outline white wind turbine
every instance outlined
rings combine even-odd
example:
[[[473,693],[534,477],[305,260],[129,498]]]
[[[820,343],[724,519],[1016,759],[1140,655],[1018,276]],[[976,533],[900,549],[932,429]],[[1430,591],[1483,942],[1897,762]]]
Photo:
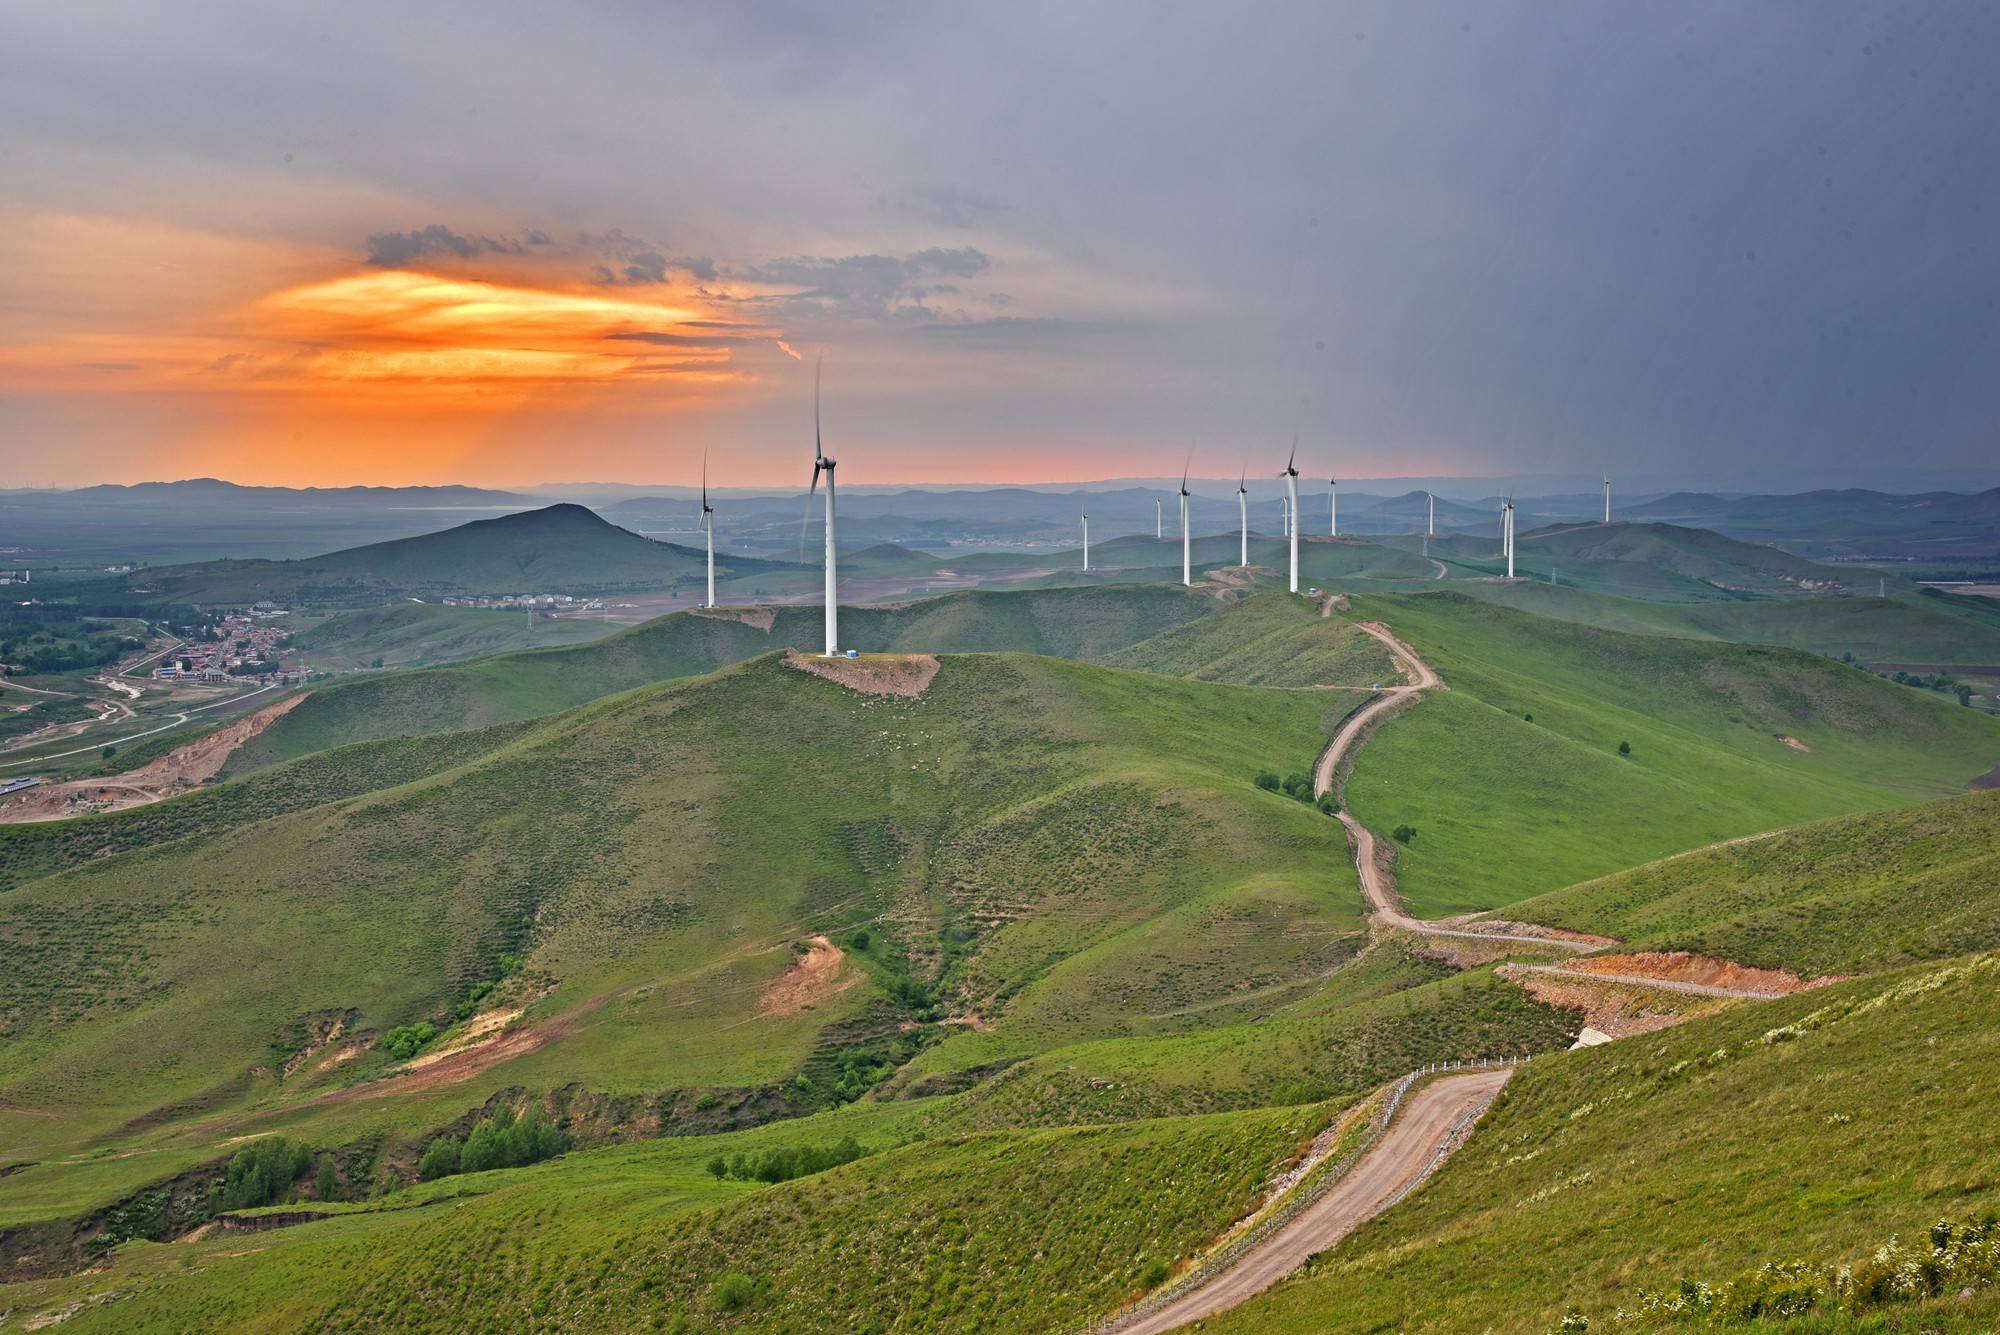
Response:
[[[1184,467],[1184,474],[1179,493],[1180,521],[1183,550],[1183,584],[1191,587],[1190,493],[1187,484],[1189,467],[1191,467],[1191,451],[1188,460]]]
[[[1427,537],[1435,535],[1435,496],[1427,490]]]
[[[1163,540],[1163,501],[1156,497],[1156,540]]]
[[[1329,479],[1330,520],[1330,537],[1338,537],[1337,512],[1337,479]]]
[[[1507,565],[1507,579],[1512,580],[1515,576],[1515,508],[1510,496],[1502,502],[1502,533],[1503,549]]]
[[[808,501],[823,470],[828,483],[825,504],[825,656],[832,657],[837,653],[836,538],[835,519],[835,460],[825,455],[821,443],[820,412],[820,363],[816,360],[815,379],[815,463]]]
[[[706,606],[712,608],[716,605],[715,590],[715,573],[713,547],[713,508],[709,502],[706,490],[706,452],[704,452],[702,475],[701,510],[706,537],[707,557],[707,597]]]
[[[1603,480],[1603,522],[1608,525],[1611,521],[1611,483],[1607,473]]]
[[[1240,564],[1246,568],[1248,564],[1247,553],[1247,467],[1239,479],[1240,549]]]
[[[1296,444],[1295,440],[1288,460],[1287,467],[1281,475],[1286,482],[1289,511],[1292,521],[1289,525],[1289,591],[1297,593],[1299,585],[1297,507],[1297,481],[1299,474],[1295,466]]]
[[[1087,573],[1089,569],[1089,540],[1088,517],[1087,510],[1081,514],[1082,536],[1082,570]]]

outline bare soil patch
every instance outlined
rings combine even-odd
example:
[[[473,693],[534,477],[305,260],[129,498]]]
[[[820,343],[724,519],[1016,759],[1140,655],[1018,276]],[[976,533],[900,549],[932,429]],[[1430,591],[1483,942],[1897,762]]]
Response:
[[[735,621],[768,632],[773,628],[775,621],[775,609],[767,606],[732,608],[699,608],[689,609],[692,615],[721,620]]]
[[[304,693],[279,701],[126,773],[102,778],[47,785],[24,792],[0,806],[0,822],[59,820],[96,812],[117,810],[158,801],[196,786],[217,775],[234,751],[305,700]]]
[[[1969,790],[1978,791],[2000,789],[2000,765],[1970,781],[1968,785]]]
[[[788,649],[784,661],[789,665],[861,693],[913,697],[922,695],[940,667],[937,658],[929,654],[873,655],[854,659],[813,657]]]
[[[1830,980],[1810,982],[1784,970],[1764,969],[1682,951],[1647,952],[1577,959],[1565,966],[1570,972],[1598,975],[1611,979],[1626,978],[1679,983],[1773,996],[1791,995]]]
[[[1663,1029],[1736,1003],[1731,1000],[1646,990],[1610,981],[1599,983],[1574,977],[1508,969],[1503,974],[1521,987],[1529,996],[1548,1005],[1583,1013],[1585,1026],[1616,1039]]]
[[[811,1008],[818,1002],[845,990],[857,980],[858,975],[851,975],[843,981],[840,976],[844,953],[825,936],[816,936],[810,939],[807,951],[763,994],[757,1011],[761,1018],[796,1014]]]
[[[1777,739],[1789,748],[1802,753],[1810,753],[1812,748],[1800,739],[1787,735],[1778,735]]]

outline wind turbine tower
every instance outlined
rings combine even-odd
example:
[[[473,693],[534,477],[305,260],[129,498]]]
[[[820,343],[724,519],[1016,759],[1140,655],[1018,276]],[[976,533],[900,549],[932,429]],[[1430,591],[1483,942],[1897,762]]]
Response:
[[[1086,511],[1081,514],[1082,534],[1082,570],[1087,573],[1089,569],[1089,541],[1088,516]]]
[[[1337,479],[1329,479],[1330,520],[1330,537],[1338,537],[1337,518]]]
[[[1607,473],[1603,480],[1603,522],[1608,525],[1611,521],[1611,484]]]
[[[706,588],[706,606],[712,608],[716,605],[715,590],[715,573],[713,549],[713,509],[708,500],[706,489],[706,453],[704,453],[702,476],[702,499],[701,510],[706,538],[707,557],[706,566],[707,581]]]
[[[1240,564],[1247,568],[1247,468],[1239,479],[1240,545]]]
[[[1433,494],[1426,490],[1427,502],[1427,530],[1426,537],[1435,536],[1435,499]]]
[[[1507,579],[1511,581],[1515,576],[1515,506],[1510,497],[1504,502],[1503,515],[1504,546],[1507,565]]]
[[[1163,502],[1156,496],[1156,540],[1163,540]]]
[[[1295,466],[1296,454],[1296,441],[1294,441],[1292,452],[1288,459],[1287,467],[1283,474],[1287,486],[1288,512],[1292,520],[1289,526],[1289,591],[1297,594],[1299,586],[1297,509],[1297,481],[1299,474]]]
[[[826,474],[827,486],[825,502],[825,577],[824,592],[825,614],[825,657],[835,657],[837,652],[837,637],[835,460],[825,455],[821,443],[820,414],[820,364],[816,361],[815,380],[815,462],[809,496],[816,487],[822,470]]]
[[[1183,586],[1191,586],[1190,493],[1187,486],[1188,468],[1191,464],[1191,454],[1187,465],[1184,465],[1184,476],[1179,492],[1180,522],[1183,544]]]

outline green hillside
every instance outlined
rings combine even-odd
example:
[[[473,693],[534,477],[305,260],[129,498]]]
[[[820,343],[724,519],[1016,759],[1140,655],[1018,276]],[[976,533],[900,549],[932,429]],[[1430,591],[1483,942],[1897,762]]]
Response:
[[[1246,976],[1279,995],[1338,959],[1301,945],[1357,932],[1360,912],[1337,823],[1248,779],[1272,760],[1307,764],[1339,708],[1323,693],[1246,690],[1018,656],[948,657],[920,697],[863,695],[804,673],[768,656],[705,679],[641,689],[506,735],[496,748],[402,786],[106,857],[0,896],[0,1140],[36,1165],[0,1179],[0,1225],[50,1218],[203,1161],[229,1136],[302,1127],[323,1144],[438,1127],[503,1088],[585,1087],[596,1097],[672,1109],[691,1129],[807,1112],[849,1098],[978,1014],[982,1040],[1034,1048],[1146,1027],[1163,1010],[1241,1023]],[[378,1042],[391,1028],[429,1021],[451,1042],[460,1002],[497,980],[477,1010],[521,1008],[518,1056],[447,1081],[365,1084],[397,1065]],[[847,953],[795,1006],[785,983],[813,932],[830,933]],[[1099,1004],[1070,1005],[1079,983],[1102,989]],[[351,747],[322,765],[378,753]]]
[[[1180,625],[1106,656],[1104,663],[1236,684],[1300,687],[1335,684],[1364,686],[1374,682],[1395,680],[1395,662],[1381,644],[1345,618],[1321,618],[1300,598],[1275,590],[1256,593],[1234,607]]]
[[[1942,666],[2000,663],[2000,619],[1989,625],[1949,610],[1928,598],[1822,597],[1748,603],[1655,603],[1540,582],[1466,581],[1453,584],[1454,590],[1538,615],[1620,631],[1782,646],[1835,657],[1848,653],[1865,662],[1915,662]]]
[[[1762,838],[1655,863],[1508,906],[1508,917],[1620,937],[1644,949],[1684,949],[1809,976],[1866,971],[2000,946],[2000,791],[1988,791],[1897,810],[1825,821]]]
[[[473,521],[445,531],[363,546],[293,561],[232,560],[148,569],[125,578],[130,597],[177,604],[245,605],[265,599],[285,606],[367,607],[404,598],[558,592],[579,595],[689,587],[705,573],[702,551],[656,542],[611,525],[580,505],[558,504],[544,509]],[[718,576],[734,579],[797,572],[794,566],[717,553]]]
[[[1938,1220],[1961,1220],[2000,1203],[1991,1166],[2000,1155],[2000,1129],[1988,1100],[2000,1095],[2000,959],[1990,955],[1863,980],[1730,1012],[1608,1046],[1538,1059],[1519,1072],[1476,1134],[1424,1190],[1276,1289],[1202,1326],[1220,1335],[1389,1330],[1438,1333],[1483,1330],[1543,1335],[1574,1305],[1595,1331],[1642,1328],[1612,1319],[1648,1291],[1677,1291],[1683,1276],[1716,1284],[1770,1262],[1863,1263],[1894,1236],[1929,1250],[1923,1235]],[[1645,1329],[1990,1331],[2000,1319],[2000,1290],[1990,1287],[1921,1308],[1887,1306],[1866,1325],[1821,1312],[1794,1324],[1741,1320],[1692,1325],[1642,1323]]]
[[[393,668],[421,666],[521,650],[591,642],[621,629],[610,622],[573,617],[531,619],[527,612],[408,602],[338,613],[294,635],[291,645],[315,669],[341,671],[380,665]]]
[[[242,749],[229,766],[233,774],[353,741],[456,730],[545,715],[651,682],[705,673],[777,648],[823,648],[823,614],[819,607],[788,606],[671,614],[587,645],[506,655],[421,671],[337,682],[315,690],[306,702]],[[866,652],[1031,652],[1067,658],[1094,658],[1146,638],[1167,627],[1215,612],[1221,605],[1203,593],[1174,586],[1115,585],[1011,592],[968,591],[907,603],[842,608],[842,641]]]
[[[1785,650],[1611,632],[1517,613],[1451,593],[1355,598],[1352,617],[1383,619],[1433,663],[1447,683],[1385,729],[1360,754],[1346,792],[1353,812],[1380,833],[1411,824],[1418,833],[1397,851],[1396,874],[1405,899],[1422,914],[1488,909],[1718,840],[1849,812],[1902,804],[1957,791],[2000,759],[2000,723],[1935,693],[1900,686],[1827,659]]]

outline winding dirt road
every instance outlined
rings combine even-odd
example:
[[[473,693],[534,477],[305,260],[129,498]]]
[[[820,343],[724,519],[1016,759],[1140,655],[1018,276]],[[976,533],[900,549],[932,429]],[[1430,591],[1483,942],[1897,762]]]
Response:
[[[1156,1335],[1238,1305],[1279,1281],[1311,1256],[1328,1249],[1417,1187],[1493,1102],[1513,1072],[1507,1067],[1442,1077],[1418,1089],[1379,1140],[1327,1193],[1238,1262],[1207,1283],[1117,1329],[1119,1335]]]

